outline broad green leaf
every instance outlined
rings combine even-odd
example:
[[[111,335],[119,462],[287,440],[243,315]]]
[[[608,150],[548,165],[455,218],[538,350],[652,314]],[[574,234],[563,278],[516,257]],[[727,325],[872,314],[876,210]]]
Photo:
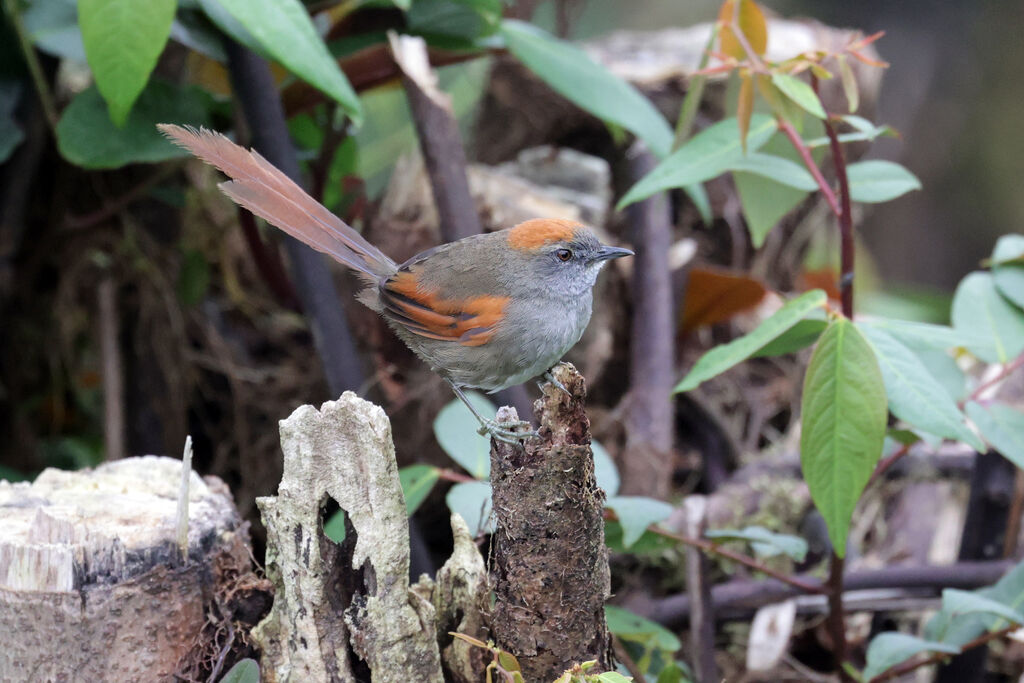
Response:
[[[27,4],[22,15],[23,24],[33,43],[42,51],[55,57],[68,59],[82,64],[86,63],[86,54],[78,21],[77,0],[34,0]]]
[[[929,621],[924,630],[924,637],[930,640],[961,646],[979,636],[988,630],[1006,625],[1005,620],[987,613],[955,614],[945,606]],[[1021,610],[1024,606],[1024,561],[1009,571],[992,586],[977,590],[974,594],[1006,606],[1014,610]]]
[[[601,444],[596,441],[592,441],[591,448],[593,454],[595,478],[597,485],[603,489],[608,497],[616,495],[618,492],[620,484],[620,478],[616,465],[608,453]]]
[[[665,157],[670,151],[673,140],[672,129],[650,101],[630,84],[618,77],[596,62],[583,50],[524,22],[508,19],[502,23],[501,32],[511,53],[554,90],[594,116],[625,128],[644,141],[656,156]]]
[[[727,170],[749,172],[770,179],[779,184],[805,192],[815,191],[819,187],[806,168],[791,160],[778,156],[762,153],[750,153],[745,156],[736,159]]]
[[[220,679],[220,683],[260,683],[260,672],[258,664],[254,659],[247,658],[239,661]]]
[[[968,349],[984,361],[991,363],[1005,363],[1016,357],[1024,348],[1024,313],[1001,296],[990,273],[974,272],[963,279],[957,287],[952,306],[951,315],[953,325],[958,331],[983,335],[987,343],[969,345]]]
[[[176,8],[176,0],[78,0],[78,18],[87,59],[99,90],[108,104],[111,118],[118,127],[124,126],[129,112],[145,86],[168,39]]]
[[[605,543],[613,552],[626,553],[636,556],[659,556],[668,550],[678,546],[679,542],[648,530],[643,533],[641,537],[627,547],[624,541],[625,533],[621,524],[617,521],[607,520],[605,524]]]
[[[440,472],[437,467],[421,464],[416,464],[399,469],[399,477],[409,517],[417,510],[432,490],[439,477]]]
[[[875,350],[875,354],[883,376],[890,410],[899,418],[913,426],[943,437],[965,442],[978,450],[984,450],[984,444],[965,424],[964,417],[947,391],[928,371],[918,356],[883,330],[866,325],[859,328]]]
[[[219,0],[220,4],[244,27],[268,54],[298,76],[337,101],[357,126],[361,123],[362,111],[358,97],[319,35],[307,11],[299,0]]]
[[[955,348],[968,348],[974,345],[984,345],[986,341],[985,335],[972,331],[930,323],[906,321],[889,318],[871,318],[858,321],[860,327],[871,327],[883,330],[909,348],[915,350],[945,350]]]
[[[815,309],[824,305],[826,301],[826,294],[820,290],[813,290],[793,299],[764,321],[753,331],[726,344],[714,348],[706,353],[697,361],[683,380],[672,390],[676,393],[692,390],[705,381],[723,372],[745,360],[793,327]]]
[[[635,184],[618,203],[616,209],[620,210],[632,203],[666,190],[703,182],[724,173],[733,164],[744,155],[736,118],[729,118],[713,125],[697,134],[666,158],[647,175]],[[747,153],[755,151],[765,144],[776,129],[775,119],[762,114],[755,114],[752,118],[747,138]]]
[[[847,171],[851,200],[864,203],[880,203],[892,200],[910,191],[921,189],[920,181],[909,171],[902,166],[893,162],[881,160],[869,160],[848,164]]]
[[[94,86],[77,95],[65,109],[56,130],[58,147],[63,157],[70,162],[87,169],[117,168],[130,163],[163,161],[190,156],[187,151],[173,144],[155,128],[157,123],[168,122],[198,126],[208,126],[208,95],[195,87],[179,87],[153,79],[147,86],[133,107],[124,126],[119,128],[112,123],[101,95]]]
[[[742,529],[716,529],[705,532],[706,537],[715,540],[740,540],[749,542],[757,554],[766,557],[772,557],[783,553],[797,562],[801,562],[805,559],[808,548],[807,542],[802,538],[796,536],[772,532],[760,526],[749,526]]]
[[[206,17],[222,32],[240,44],[246,47],[264,58],[273,58],[252,34],[245,28],[219,0],[196,0]]]
[[[787,97],[809,113],[820,119],[824,119],[826,115],[821,103],[811,86],[796,76],[779,73],[773,73],[771,79],[773,84]]]
[[[943,350],[924,349],[913,351],[928,371],[946,391],[953,400],[958,403],[967,397],[966,375],[959,366],[956,359],[948,352]]]
[[[867,652],[867,664],[863,674],[863,680],[868,681],[892,667],[905,661],[916,655],[926,652],[940,652],[952,654],[959,653],[961,648],[939,642],[929,641],[907,634],[895,632],[884,632],[877,635],[872,639]]]
[[[636,614],[624,608],[613,605],[605,605],[605,616],[609,632],[621,638],[632,640],[650,640],[655,647],[671,652],[675,652],[682,648],[682,642],[671,632],[659,624]]]
[[[1019,468],[1024,468],[1024,413],[1002,403],[991,403],[987,407],[971,400],[966,406],[967,414],[993,448]]]
[[[792,327],[774,340],[761,348],[752,355],[753,358],[778,356],[798,351],[815,343],[828,325],[822,314],[821,319],[813,318],[806,318],[798,322]]]
[[[468,40],[479,39],[493,34],[500,28],[502,12],[502,0],[417,0],[410,5],[408,0],[404,0],[406,4],[406,21],[408,29],[411,33],[426,35],[436,40],[438,36]]]
[[[806,374],[803,391],[801,425],[801,466],[813,500],[826,523],[834,550],[840,557],[844,557],[849,526],[855,506],[882,452],[888,412],[883,377],[871,346],[852,323],[844,318],[830,323],[816,346]]]
[[[992,271],[996,286],[1001,294],[1019,307],[1024,309],[1024,235],[1012,234],[1000,237],[996,244],[992,257]]]
[[[213,24],[205,14],[199,11],[186,11],[180,8],[171,27],[170,34],[171,39],[200,54],[222,63],[227,62],[227,54],[225,50],[222,32]]]
[[[608,671],[597,674],[596,678],[601,683],[632,683],[632,678],[627,677],[616,671]]]
[[[478,433],[480,424],[463,402],[456,398],[445,406],[434,420],[433,427],[435,436],[445,452],[473,477],[484,480],[489,478],[490,466],[490,439]],[[475,392],[466,392],[467,397],[481,416],[488,418],[495,416],[496,408],[492,403],[480,394]]]
[[[609,496],[604,505],[614,511],[623,530],[623,544],[627,549],[631,546],[641,537],[648,526],[666,519],[674,509],[667,503],[651,498],[636,496]]]
[[[997,616],[1017,624],[1024,624],[1024,616],[1021,612],[998,601],[974,592],[947,588],[942,591],[942,610],[957,614],[985,613]]]
[[[446,503],[451,512],[459,514],[466,522],[472,535],[476,536],[486,533],[493,533],[495,527],[492,512],[491,484],[485,481],[455,483],[446,495]]]
[[[324,524],[324,534],[334,542],[339,544],[343,542],[346,536],[345,521],[346,516],[344,510],[336,510]]]

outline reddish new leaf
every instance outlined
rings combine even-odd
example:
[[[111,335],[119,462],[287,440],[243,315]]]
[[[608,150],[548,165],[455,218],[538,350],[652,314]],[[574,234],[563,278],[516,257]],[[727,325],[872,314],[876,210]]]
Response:
[[[681,332],[686,333],[705,325],[709,325],[724,321],[757,305],[765,295],[767,289],[759,282],[746,276],[728,273],[720,269],[702,268],[695,268],[690,271],[680,326]]]

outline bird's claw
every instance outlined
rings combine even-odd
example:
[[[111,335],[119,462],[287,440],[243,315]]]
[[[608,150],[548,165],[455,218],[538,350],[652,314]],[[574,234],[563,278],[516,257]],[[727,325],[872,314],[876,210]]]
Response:
[[[569,391],[558,379],[553,376],[551,368],[544,373],[543,378],[546,382],[551,384],[567,395],[571,395]],[[543,390],[543,385],[540,385],[542,392]]]
[[[484,436],[488,436],[500,442],[515,445],[521,440],[529,438],[539,438],[539,432],[530,428],[531,424],[525,421],[517,421],[505,423],[501,423],[494,420],[484,419],[478,433]]]

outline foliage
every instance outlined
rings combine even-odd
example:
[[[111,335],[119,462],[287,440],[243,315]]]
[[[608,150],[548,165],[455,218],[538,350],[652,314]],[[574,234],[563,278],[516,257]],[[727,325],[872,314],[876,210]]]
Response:
[[[220,683],[259,683],[260,679],[260,672],[258,663],[255,660],[246,658],[239,661],[220,679]]]

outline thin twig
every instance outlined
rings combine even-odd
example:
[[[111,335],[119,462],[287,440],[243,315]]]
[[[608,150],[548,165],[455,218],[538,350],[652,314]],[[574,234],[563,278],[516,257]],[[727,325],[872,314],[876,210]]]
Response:
[[[438,478],[442,480],[460,483],[478,481],[473,477],[448,468],[438,469]]]
[[[782,117],[778,115],[777,120],[778,127],[782,130],[798,153],[817,184],[834,215],[838,216],[842,213],[834,193],[815,162],[809,148],[792,125]]]
[[[119,325],[117,305],[117,289],[113,277],[108,274],[100,282],[97,293],[102,375],[104,418],[104,455],[106,460],[119,460],[126,456],[125,438],[125,424],[124,375],[122,357],[119,341]]]
[[[839,287],[844,315],[852,321],[854,313],[853,295],[854,261],[855,253],[850,192],[844,154],[835,129],[831,121],[830,116],[827,112],[823,122],[826,133],[829,139],[832,158],[840,193],[841,211],[838,215],[841,240],[841,258]],[[812,71],[811,76],[812,87],[824,110],[825,104],[820,95],[818,80]]]
[[[1004,380],[1015,371],[1024,365],[1024,352],[1013,360],[1005,364],[1001,370],[992,378],[984,382],[974,389],[968,398],[960,402],[959,405],[962,409],[967,402],[976,400],[987,390],[993,386]]]
[[[880,461],[872,473],[867,485],[869,485],[879,478],[897,461],[909,452],[911,444],[904,444],[890,455]]]
[[[907,661],[893,667],[870,679],[868,683],[881,683],[898,677],[924,666],[938,663],[950,657],[950,653],[941,653],[937,652],[921,659]],[[1021,627],[1017,623],[999,630],[987,633],[961,646],[961,653],[986,644],[991,641],[1005,636]]]

